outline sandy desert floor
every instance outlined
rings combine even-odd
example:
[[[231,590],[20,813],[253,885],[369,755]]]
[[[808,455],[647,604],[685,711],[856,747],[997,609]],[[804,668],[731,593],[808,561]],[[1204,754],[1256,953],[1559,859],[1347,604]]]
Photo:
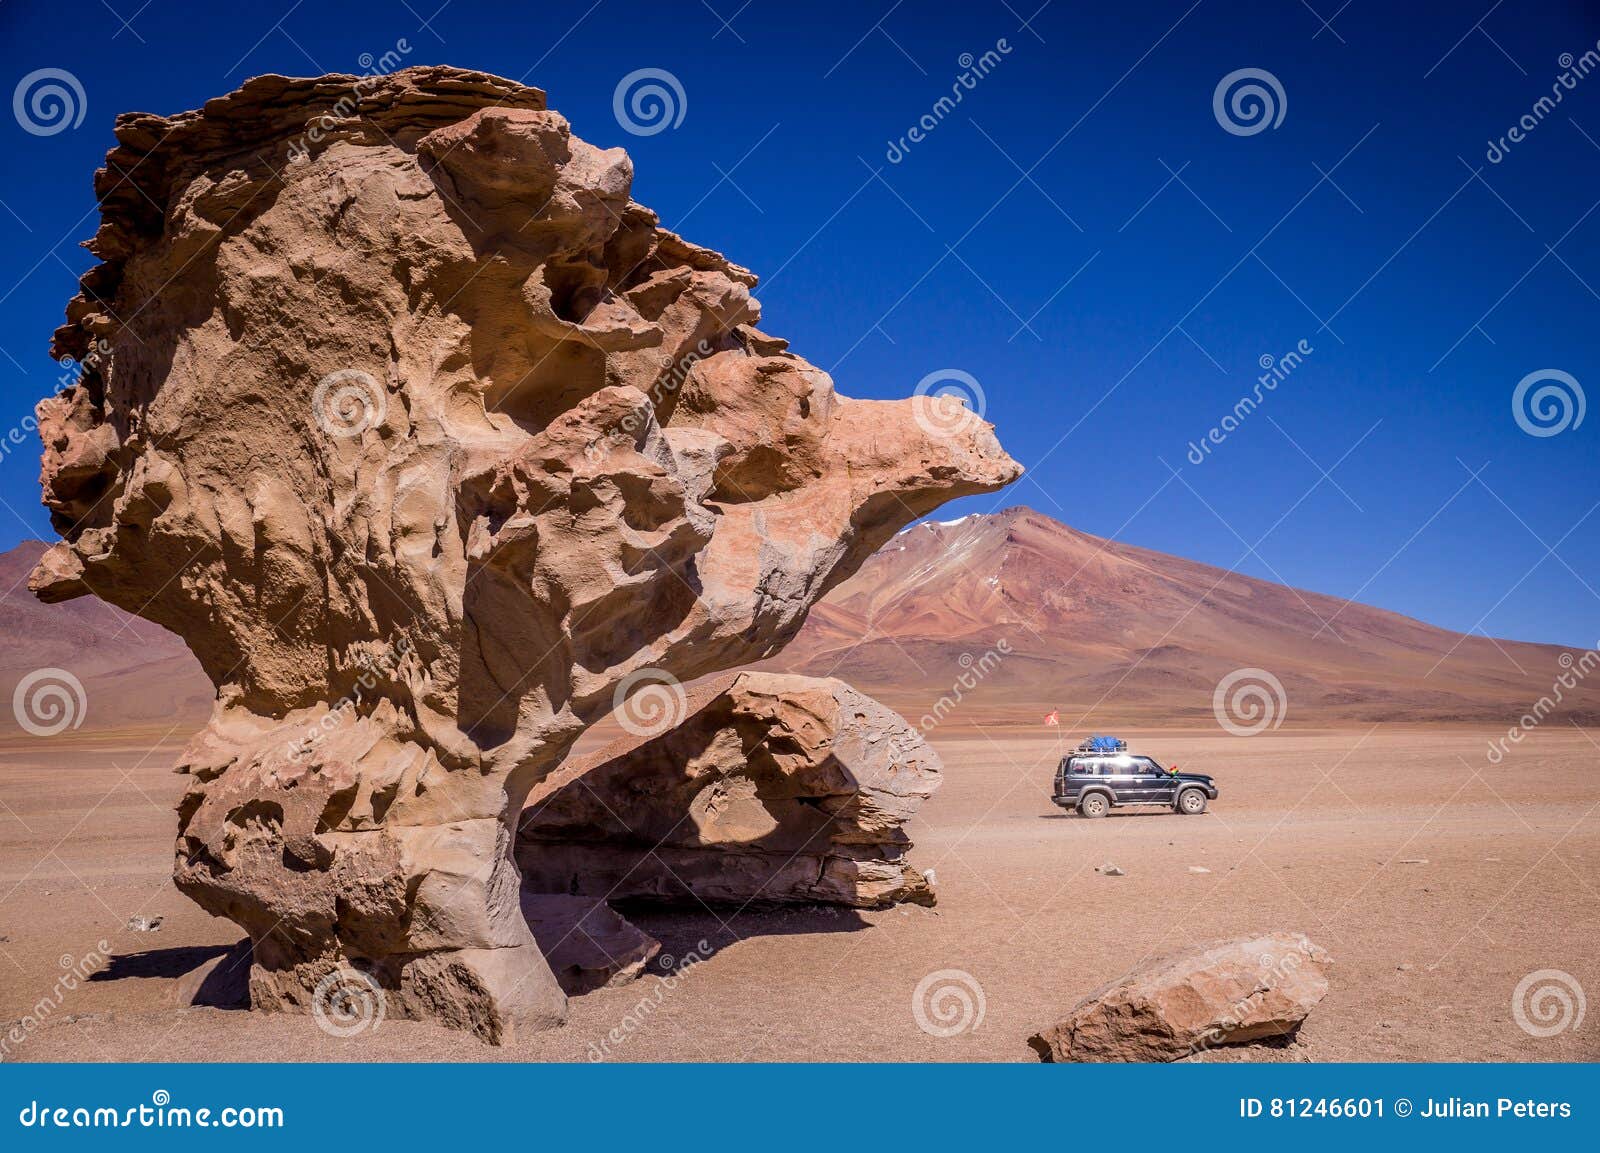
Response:
[[[1056,745],[1038,730],[940,730],[932,738],[946,760],[945,784],[912,826],[920,865],[936,872],[939,906],[857,914],[841,910],[632,915],[679,959],[705,940],[711,955],[666,986],[657,975],[574,999],[567,1027],[497,1049],[443,1029],[391,1019],[351,1039],[328,1036],[309,1018],[172,1007],[175,979],[238,937],[232,925],[206,916],[168,881],[179,779],[168,771],[181,733],[132,733],[0,743],[0,1024],[49,1004],[44,1022],[11,1047],[10,1060],[588,1060],[615,1029],[609,1060],[1032,1060],[1025,1037],[1148,955],[1250,930],[1301,929],[1335,956],[1333,987],[1291,1047],[1218,1053],[1223,1060],[1600,1060],[1600,1009],[1552,1038],[1531,1037],[1512,1017],[1513,990],[1531,971],[1561,970],[1592,996],[1600,982],[1600,733],[1550,723],[1498,768],[1485,760],[1488,732],[1387,726],[1229,737],[1212,730],[1130,733],[1140,750],[1217,777],[1223,796],[1201,818],[1138,810],[1092,822],[1057,812],[1047,798]],[[936,970],[962,970],[982,993],[982,1021],[951,1038],[922,1032],[911,1009],[917,983]],[[106,940],[111,961],[92,979],[58,996],[58,978]],[[159,932],[128,931],[133,916],[163,916]],[[1095,873],[1107,861],[1126,870],[1120,878]]]

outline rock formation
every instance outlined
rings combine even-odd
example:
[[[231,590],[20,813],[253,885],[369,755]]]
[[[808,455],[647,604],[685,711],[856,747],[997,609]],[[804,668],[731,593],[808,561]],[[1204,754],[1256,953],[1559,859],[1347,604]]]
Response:
[[[1217,942],[1198,951],[1154,959],[1081,1001],[1061,1022],[1029,1038],[1029,1043],[1045,1061],[1171,1061],[1221,1045],[1238,1044],[1292,1034],[1329,989],[1326,970],[1333,963],[1327,952],[1301,935],[1281,932]]]
[[[180,889],[251,936],[253,1005],[305,1011],[324,977],[353,966],[383,989],[389,1016],[431,1018],[492,1040],[562,1020],[566,1003],[522,916],[511,841],[524,799],[632,675],[689,678],[769,655],[794,635],[810,605],[902,526],[953,497],[997,489],[1020,472],[983,423],[959,410],[841,398],[827,375],[759,331],[752,273],[671,233],[631,197],[629,157],[582,142],[537,90],[484,74],[435,66],[371,77],[259,78],[191,113],[118,117],[115,146],[95,181],[103,218],[88,247],[102,262],[84,276],[53,349],[80,366],[78,383],[39,404],[44,500],[63,539],[41,559],[30,586],[48,602],[93,594],[182,635],[218,690],[214,714],[181,759],[192,784],[180,804],[175,876]]]
[[[886,707],[837,680],[746,672],[699,689],[682,722],[654,736],[646,728],[596,755],[564,766],[531,792],[516,852],[528,889],[612,899],[638,899],[698,906],[703,902],[766,905],[819,902],[874,908],[901,901],[934,904],[928,880],[907,862],[905,823],[939,784],[939,759],[914,728]]]

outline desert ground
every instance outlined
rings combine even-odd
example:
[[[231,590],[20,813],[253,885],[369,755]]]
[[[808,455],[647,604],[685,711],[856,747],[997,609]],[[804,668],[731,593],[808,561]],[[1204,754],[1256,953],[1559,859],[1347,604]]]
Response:
[[[1485,758],[1491,730],[1461,727],[1354,726],[1231,736],[1209,729],[1127,732],[1137,749],[1217,778],[1222,796],[1203,817],[1127,809],[1096,822],[1057,812],[1047,795],[1058,742],[1049,729],[942,727],[931,738],[945,760],[945,784],[912,823],[916,863],[936,873],[936,909],[637,912],[629,917],[660,939],[675,965],[705,942],[708,956],[663,983],[660,964],[634,983],[573,998],[567,1026],[498,1049],[438,1027],[391,1019],[348,1039],[327,1035],[309,1018],[172,1006],[176,979],[238,938],[234,925],[210,917],[174,890],[169,877],[179,779],[169,768],[190,727],[0,741],[0,1024],[48,1009],[7,1060],[1033,1060],[1026,1037],[1147,956],[1253,930],[1301,930],[1334,956],[1332,989],[1290,1046],[1209,1053],[1222,1060],[1600,1060],[1600,1020],[1590,1019],[1546,1039],[1529,1035],[1512,1016],[1513,991],[1529,972],[1560,969],[1592,994],[1600,984],[1600,731],[1549,721],[1497,767]],[[939,969],[970,975],[968,1027],[948,1038],[923,1032],[913,1014],[913,990]],[[110,961],[88,981],[57,997],[58,978],[106,940]],[[133,916],[163,918],[157,932],[129,931]],[[1096,873],[1108,861],[1126,875]]]

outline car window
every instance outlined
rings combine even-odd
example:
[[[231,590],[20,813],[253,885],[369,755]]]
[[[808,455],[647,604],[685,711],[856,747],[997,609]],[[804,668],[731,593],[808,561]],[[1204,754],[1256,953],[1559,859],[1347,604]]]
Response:
[[[1138,757],[1136,761],[1140,772],[1151,773],[1160,773],[1164,771],[1159,765],[1150,758],[1146,757]]]

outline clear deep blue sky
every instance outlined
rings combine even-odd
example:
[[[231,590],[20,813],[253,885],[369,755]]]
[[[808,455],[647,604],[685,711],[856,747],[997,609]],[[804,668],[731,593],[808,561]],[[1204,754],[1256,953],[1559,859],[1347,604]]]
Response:
[[[1600,401],[1600,72],[1584,78],[1495,164],[1485,151],[1559,82],[1565,52],[1580,58],[1600,37],[1594,4],[1395,3],[1349,0],[1110,4],[817,2],[495,4],[414,0],[350,4],[2,1],[4,91],[38,68],[65,68],[83,85],[82,125],[37,137],[0,112],[0,420],[13,428],[60,376],[46,345],[88,257],[75,245],[94,231],[91,183],[118,111],[184,111],[258,73],[355,72],[404,40],[404,61],[474,67],[540,85],[586,140],[627,147],[636,163],[634,194],[673,227],[763,274],[764,323],[857,396],[907,396],[928,373],[954,367],[975,377],[1003,443],[1030,473],[1003,495],[960,502],[942,517],[1024,503],[1091,532],[1408,613],[1451,628],[1580,646],[1600,639],[1600,414],[1551,437],[1528,436],[1513,419],[1512,390],[1531,372],[1560,369]],[[612,110],[618,80],[641,67],[671,71],[687,96],[682,124],[648,137],[624,132]],[[1225,132],[1212,110],[1217,82],[1241,67],[1270,71],[1286,94],[1282,122],[1250,136]],[[0,547],[50,532],[36,495],[37,442],[0,460]],[[1262,356],[1280,357],[1304,339],[1313,353],[1197,466],[1189,451],[1255,384]],[[1011,51],[897,164],[885,152],[957,82],[964,52],[979,56],[1004,38]]]

